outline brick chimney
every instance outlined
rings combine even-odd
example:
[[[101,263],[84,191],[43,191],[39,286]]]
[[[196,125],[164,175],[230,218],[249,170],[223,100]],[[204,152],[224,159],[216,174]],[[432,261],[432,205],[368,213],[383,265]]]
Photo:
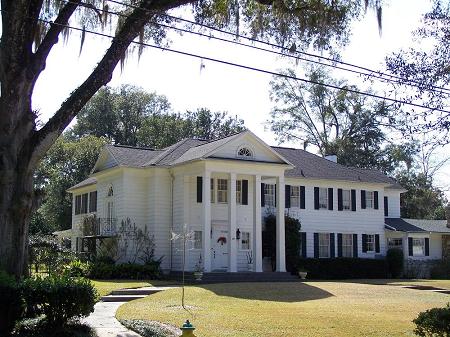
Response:
[[[450,228],[450,204],[446,206],[445,209],[445,214],[447,221],[447,227]]]

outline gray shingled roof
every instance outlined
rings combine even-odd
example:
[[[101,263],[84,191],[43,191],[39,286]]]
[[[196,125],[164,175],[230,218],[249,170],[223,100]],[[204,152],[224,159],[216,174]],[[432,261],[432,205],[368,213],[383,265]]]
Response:
[[[152,159],[162,152],[161,150],[157,150],[142,148],[136,148],[127,146],[117,145],[106,145],[106,146],[116,160],[119,166],[142,167]]]
[[[395,230],[405,232],[425,232],[446,233],[450,233],[450,229],[447,225],[447,220],[435,220],[417,219],[395,218],[386,218],[385,223],[388,229],[394,228]]]
[[[370,176],[372,178],[388,184],[392,185],[387,188],[391,189],[395,189],[404,190],[404,187],[403,187],[393,178],[386,175],[382,172],[376,169],[372,169],[352,168],[360,172],[364,175]]]
[[[90,177],[86,179],[75,185],[71,187],[66,191],[68,191],[79,188],[91,185],[98,183],[97,182],[96,178],[92,177]]]

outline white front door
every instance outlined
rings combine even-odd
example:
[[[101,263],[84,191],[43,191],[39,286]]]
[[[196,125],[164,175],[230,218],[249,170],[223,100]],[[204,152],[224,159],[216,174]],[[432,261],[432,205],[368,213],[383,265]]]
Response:
[[[226,226],[222,226],[212,225],[211,257],[212,265],[212,270],[228,270],[228,244],[229,246],[228,237],[228,230]]]

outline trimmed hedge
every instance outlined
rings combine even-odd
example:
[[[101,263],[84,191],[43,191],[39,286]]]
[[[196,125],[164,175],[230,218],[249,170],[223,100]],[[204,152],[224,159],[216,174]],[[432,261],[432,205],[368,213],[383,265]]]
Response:
[[[329,280],[346,279],[368,279],[387,278],[388,274],[388,266],[386,260],[382,259],[345,258],[335,258],[327,259],[307,258],[305,259],[299,258],[297,262],[297,266],[296,270],[304,269],[308,271],[307,279],[325,279]]]
[[[22,297],[20,289],[14,278],[10,276],[5,272],[0,270],[0,336],[6,336],[14,329],[16,322],[22,318],[25,308],[25,302]]]
[[[89,277],[95,279],[158,279],[160,275],[160,261],[156,261],[151,263],[141,265],[141,264],[128,263],[122,264],[110,264],[101,262],[92,264],[90,270]]]
[[[418,317],[412,321],[417,325],[413,333],[421,337],[443,337],[450,336],[450,307],[448,304],[447,307],[441,308],[436,308],[430,309],[424,312],[419,313]]]
[[[396,278],[402,276],[404,267],[404,255],[402,250],[397,248],[392,248],[387,251],[386,255],[386,259],[388,266],[389,272],[391,277]]]
[[[433,279],[450,279],[450,263],[447,261],[440,261],[433,266],[430,271],[430,277]]]

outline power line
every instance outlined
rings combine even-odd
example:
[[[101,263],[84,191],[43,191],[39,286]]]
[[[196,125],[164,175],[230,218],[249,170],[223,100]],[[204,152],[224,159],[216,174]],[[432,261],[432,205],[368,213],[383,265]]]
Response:
[[[327,64],[316,61],[306,59],[302,59],[289,54],[279,53],[277,54],[284,56],[297,58],[297,59],[309,62],[316,63],[338,69],[356,73],[366,76],[377,78],[386,81],[392,81],[381,76],[387,76],[396,79],[396,83],[410,85],[426,91],[431,91],[439,93],[444,93],[444,91],[450,94],[450,89],[448,88],[436,86],[428,86],[427,88],[423,88],[423,84],[418,81],[413,80],[375,70],[343,61],[311,53],[295,50],[293,51],[289,48],[253,38],[245,35],[240,35],[211,26],[175,16],[165,13],[159,13],[159,14],[167,17],[176,20],[199,26],[222,33],[224,34],[242,38],[252,42],[255,42],[267,45],[271,47],[284,50],[290,53],[295,53],[324,60],[330,62],[337,63],[354,68],[366,71],[368,74],[345,68],[338,67],[332,64]],[[106,0],[106,1],[124,6],[135,9],[143,10],[149,13],[149,10],[141,7],[115,0]],[[228,42],[240,44],[249,47],[254,47],[252,46],[228,40],[224,40]],[[275,53],[278,53],[274,51],[256,47],[255,48]],[[195,34],[196,32],[188,31],[186,32]],[[202,35],[206,37],[215,38],[207,35]],[[178,29],[171,26],[168,28]]]
[[[437,108],[432,108],[421,104],[404,101],[382,96],[353,89],[340,87],[335,85],[329,84],[285,74],[254,67],[208,57],[183,51],[163,47],[146,43],[134,41],[130,42],[134,44],[170,52],[181,55],[188,56],[199,59],[227,65],[271,75],[308,83],[319,85],[337,90],[345,90],[345,91],[395,103],[403,104],[419,108],[428,109],[435,111],[442,112],[450,114],[450,111]],[[116,39],[116,37],[111,35],[68,25],[65,25],[43,19],[36,19],[42,22],[53,25],[56,25],[70,29],[99,36],[106,37],[112,39]],[[5,11],[0,9],[0,13]]]

